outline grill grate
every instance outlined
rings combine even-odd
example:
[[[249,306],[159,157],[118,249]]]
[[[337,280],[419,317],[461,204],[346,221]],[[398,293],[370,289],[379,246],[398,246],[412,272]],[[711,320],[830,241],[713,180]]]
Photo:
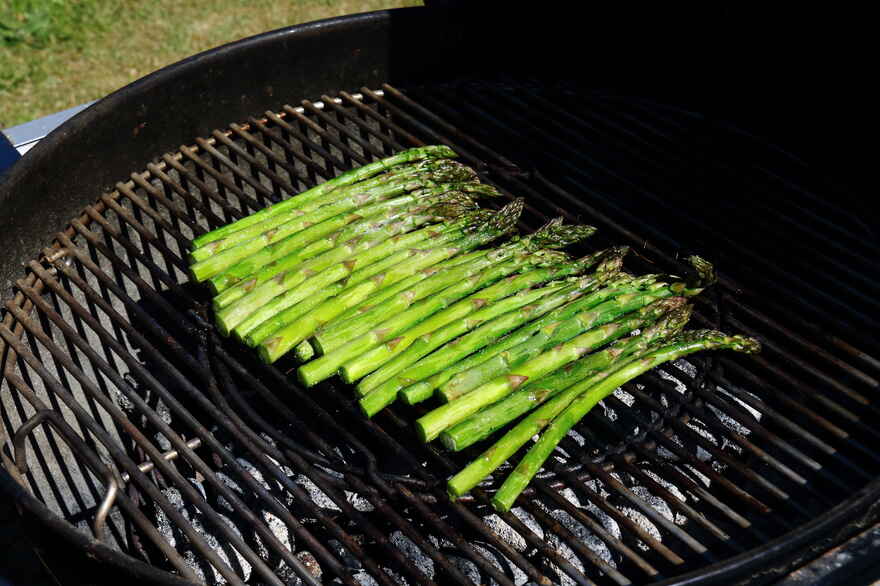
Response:
[[[684,112],[637,100],[506,80],[401,90],[388,86],[265,113],[163,157],[85,210],[20,280],[1,327],[5,381],[0,389],[3,431],[14,440],[4,453],[4,465],[48,508],[109,545],[188,580],[233,583],[526,583],[626,584],[658,582],[755,549],[837,505],[880,473],[880,455],[874,450],[878,362],[850,327],[875,305],[869,259],[877,246],[837,227],[850,217],[788,177],[806,175],[796,161],[747,135]],[[601,227],[591,247],[623,242],[635,247],[634,270],[676,270],[676,253],[692,248],[718,257],[722,282],[697,303],[696,324],[761,337],[767,350],[757,358],[713,356],[673,364],[623,387],[578,425],[511,513],[495,515],[488,504],[492,481],[458,503],[447,502],[442,481],[479,450],[452,455],[434,446],[419,446],[406,423],[421,409],[396,406],[371,421],[360,417],[348,392],[329,384],[308,392],[294,385],[285,361],[269,368],[213,332],[208,323],[206,293],[187,282],[184,252],[190,239],[352,167],[415,144],[448,143],[502,192],[528,197],[523,226],[529,229],[557,214]],[[762,226],[786,225],[786,233],[737,234],[738,220],[760,211]],[[711,206],[694,204],[694,186],[719,192]],[[786,256],[790,240],[796,240],[801,258]],[[822,283],[837,285],[842,294],[829,297]],[[804,281],[820,269],[824,282]]]

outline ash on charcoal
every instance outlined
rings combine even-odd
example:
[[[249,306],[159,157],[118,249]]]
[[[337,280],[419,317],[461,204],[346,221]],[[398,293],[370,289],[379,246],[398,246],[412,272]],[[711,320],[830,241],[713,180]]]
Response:
[[[411,540],[400,531],[395,531],[390,536],[390,541],[397,549],[401,551],[408,560],[423,574],[429,578],[433,578],[434,574],[434,564],[430,557],[425,553]]]
[[[711,480],[700,472],[690,465],[685,465],[685,468],[690,472],[692,477],[696,479],[706,487],[708,488],[711,484]]]
[[[638,525],[653,538],[658,541],[662,541],[662,537],[657,527],[642,513],[630,507],[621,507],[620,511]],[[648,545],[639,540],[637,544],[639,548],[645,551],[649,550]]]
[[[617,388],[613,393],[616,398],[617,398],[629,407],[632,407],[636,399],[629,393],[621,388]]]
[[[677,521],[676,516],[667,501],[653,494],[645,486],[633,486],[630,489],[634,494],[645,502],[666,519],[674,523]]]
[[[377,581],[365,571],[360,571],[352,575],[354,579],[360,586],[378,586]]]
[[[549,515],[555,519],[581,542],[592,551],[600,558],[611,566],[616,567],[614,560],[610,551],[605,543],[568,513],[560,509],[548,510]],[[560,537],[551,533],[547,541],[552,545],[556,543],[555,548],[560,549],[564,546]],[[575,552],[571,552],[573,556]],[[546,510],[546,507],[541,506]]]
[[[506,567],[502,566],[499,556],[494,553],[486,547],[481,544],[474,543],[472,545],[476,551],[494,566],[502,572],[510,572],[513,576],[513,582],[518,586],[526,583],[528,579],[526,575],[521,569],[511,562],[505,557],[501,556],[501,560],[503,560]],[[477,578],[472,580],[475,584],[480,584],[479,575],[477,571]],[[470,576],[467,572],[465,575]]]
[[[277,540],[289,550],[293,551],[295,546],[295,542],[293,537],[290,533],[287,526],[282,520],[272,513],[265,511],[262,514],[264,521]]]
[[[751,434],[751,430],[746,426],[726,413],[717,408],[713,405],[709,404],[707,407],[722,423],[726,427],[743,436],[747,436]]]
[[[544,533],[542,527],[532,515],[520,507],[513,507],[510,512],[520,520],[526,527],[540,538],[544,539]]]
[[[306,490],[313,502],[321,508],[334,511],[342,511],[332,500],[332,499],[318,487],[307,477],[301,474],[296,476],[295,482]]]
[[[162,491],[169,502],[190,524],[194,530],[202,536],[208,547],[214,551],[220,559],[235,570],[245,580],[249,579],[252,569],[250,563],[236,550],[230,547],[224,548],[214,534],[203,525],[199,515],[191,513],[179,491],[175,488],[167,488]],[[188,547],[182,554],[186,562],[201,579],[205,580],[210,577],[205,576],[201,557]],[[161,533],[172,546],[177,546],[170,521],[161,511],[157,511],[157,527]],[[211,566],[212,574],[211,578],[215,584],[225,584],[226,580],[222,576],[217,569]],[[236,525],[227,517],[218,512],[220,519],[237,534],[241,535]],[[231,563],[228,554],[228,550],[232,550],[235,555],[235,563]]]
[[[671,374],[661,369],[657,369],[656,371],[659,376],[663,379],[670,382],[674,385],[677,392],[681,394],[685,394],[687,390],[686,385],[680,380]]]
[[[554,534],[551,534],[547,540],[548,545],[555,550],[570,564],[578,571],[582,573],[585,571],[583,564],[573,550],[567,544]],[[561,586],[573,586],[577,583],[564,572],[561,568],[550,560],[549,565],[556,573],[559,579],[558,584]]]
[[[236,461],[248,474],[268,491],[273,490],[269,483],[265,481],[261,471],[248,461],[242,458],[237,458]]]
[[[346,499],[357,511],[364,512],[371,512],[376,508],[365,498],[356,492],[344,491]]]
[[[525,551],[526,547],[526,542],[524,538],[496,514],[492,514],[483,518],[483,522],[497,535],[504,541],[519,552]]]

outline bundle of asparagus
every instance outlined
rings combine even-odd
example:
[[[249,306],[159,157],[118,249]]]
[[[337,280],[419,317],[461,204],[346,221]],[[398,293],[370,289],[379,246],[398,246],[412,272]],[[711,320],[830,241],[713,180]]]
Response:
[[[621,268],[627,248],[611,248],[575,260],[557,250],[590,236],[595,229],[552,221],[533,233],[495,246],[486,246],[513,231],[524,202],[518,199],[495,213],[477,208],[473,199],[498,195],[493,187],[479,183],[473,171],[451,160],[455,153],[442,145],[409,150],[349,172],[298,195],[193,240],[191,275],[213,289],[216,322],[220,331],[255,348],[267,364],[291,353],[301,362],[296,375],[308,387],[337,374],[355,386],[364,415],[371,417],[398,399],[410,406],[433,398],[441,404],[413,423],[423,442],[437,439],[454,452],[487,438],[519,419],[501,438],[447,483],[451,499],[466,493],[541,433],[492,500],[497,510],[507,511],[559,442],[592,407],[624,383],[659,364],[706,348],[757,352],[757,341],[713,331],[682,331],[692,311],[688,299],[714,280],[712,265],[692,256],[695,275],[690,280],[658,275],[633,276]]]

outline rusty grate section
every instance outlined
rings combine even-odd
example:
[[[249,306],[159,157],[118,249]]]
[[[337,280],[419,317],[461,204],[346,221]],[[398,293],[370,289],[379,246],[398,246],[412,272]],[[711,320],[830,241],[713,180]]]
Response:
[[[587,417],[561,445],[544,474],[508,514],[493,514],[489,502],[492,481],[461,502],[447,501],[443,480],[477,452],[452,455],[434,446],[420,446],[406,424],[415,414],[397,405],[372,421],[361,418],[348,391],[328,383],[310,392],[296,386],[284,362],[269,368],[210,328],[206,292],[187,283],[185,253],[189,239],[351,168],[416,144],[447,143],[505,193],[527,196],[526,228],[559,214],[600,226],[601,236],[590,247],[626,242],[637,250],[632,269],[673,270],[679,244],[664,233],[660,215],[621,213],[632,192],[653,202],[658,192],[653,177],[673,186],[677,168],[698,156],[688,150],[688,116],[646,105],[509,81],[404,91],[388,86],[265,113],[166,155],[98,200],[28,266],[0,326],[5,380],[0,388],[2,429],[11,440],[3,450],[4,465],[25,487],[62,518],[123,552],[189,580],[212,583],[479,584],[632,584],[658,582],[752,550],[826,512],[880,472],[875,425],[878,361],[813,320],[798,319],[791,307],[777,307],[728,274],[698,305],[695,323],[760,337],[768,350],[758,358],[715,356],[677,363],[628,384]],[[738,246],[727,257],[729,265],[762,272],[778,295],[800,285],[789,271]],[[841,235],[841,246],[852,246],[856,264],[871,251]],[[524,144],[543,154],[528,161],[505,154],[522,150]],[[674,210],[676,222],[699,224],[686,210]],[[620,175],[621,164],[642,173]]]

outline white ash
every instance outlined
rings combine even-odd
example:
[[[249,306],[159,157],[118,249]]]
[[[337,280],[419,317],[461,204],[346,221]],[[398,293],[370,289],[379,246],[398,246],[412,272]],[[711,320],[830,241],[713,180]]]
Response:
[[[673,461],[677,461],[678,457],[672,452],[663,446],[657,446],[655,452],[659,458],[666,460]]]
[[[687,503],[687,498],[686,496],[675,483],[666,480],[653,471],[648,469],[644,469],[643,472],[670,493],[682,502]]]
[[[692,378],[695,378],[697,375],[697,367],[691,362],[686,359],[682,358],[677,360],[673,362],[673,365],[683,371],[687,375]]]
[[[268,482],[264,479],[262,472],[247,460],[241,458],[237,458],[236,461],[248,474],[268,491],[272,491],[272,488]]]
[[[761,421],[763,414],[752,406],[735,396],[723,387],[717,387],[717,391],[738,404],[738,406],[745,410],[753,416],[756,421]],[[760,399],[755,394],[738,387],[737,387],[740,393],[746,394],[760,402]]]
[[[520,507],[514,507],[509,511],[515,516],[530,530],[540,538],[544,540],[544,533],[542,527],[532,515]]]
[[[401,551],[406,558],[411,561],[413,566],[420,572],[429,578],[433,578],[435,570],[433,560],[424,552],[410,539],[399,530],[393,532],[389,537],[391,544]]]
[[[663,370],[657,369],[655,372],[663,379],[670,382],[674,385],[675,389],[679,394],[683,394],[687,391],[687,387],[682,381],[671,374]]]
[[[199,514],[191,515],[179,490],[175,488],[167,488],[162,491],[168,500],[190,524],[196,533],[200,534],[209,548],[227,565],[231,566],[226,547],[222,548],[218,539],[211,531],[218,530],[212,526],[210,530],[203,525]],[[190,545],[184,553],[183,557],[192,570],[203,580],[207,578],[200,563],[201,554],[196,554]],[[157,515],[159,529],[172,546],[176,545],[170,525],[165,514]],[[235,553],[238,571],[244,580],[248,579],[252,570],[251,566],[238,551],[230,547]],[[225,584],[226,580],[217,569],[211,566],[213,581],[218,584]],[[240,532],[233,522],[222,514],[218,513],[221,520],[240,536]],[[223,542],[227,541],[223,537]]]
[[[135,408],[134,404],[125,393],[121,391],[114,385],[107,385],[115,402],[122,410],[129,413],[133,412]],[[130,373],[127,372],[123,374],[124,381],[125,380],[131,388],[136,389],[138,385],[135,379]]]
[[[294,538],[291,534],[286,524],[278,517],[272,513],[264,511],[262,515],[266,525],[278,541],[288,550],[294,551],[295,547],[295,543]],[[269,552],[264,551],[260,551],[261,556]],[[265,546],[262,547],[265,551]]]
[[[651,493],[647,487],[641,486],[633,486],[630,490],[661,515],[668,520],[677,525],[684,525],[687,521],[687,517],[677,511],[673,511],[667,500]]]
[[[719,460],[714,460],[711,464],[714,471],[720,475],[724,473],[727,470],[728,466],[722,462],[718,461]]]
[[[617,421],[618,417],[617,412],[612,408],[608,407],[603,400],[600,405],[603,407],[604,416],[612,422]]]
[[[635,400],[634,396],[620,387],[618,387],[613,393],[615,397],[629,407],[630,407],[634,404]]]
[[[553,549],[579,572],[584,573],[585,567],[573,550],[562,540],[554,534],[550,534],[547,543]],[[559,578],[559,582],[560,586],[573,586],[577,583],[570,577],[556,564],[551,560],[549,563],[550,567],[554,570]]]
[[[329,496],[318,487],[307,477],[301,474],[296,476],[295,482],[306,490],[311,500],[318,506],[324,509],[335,511],[342,511],[332,500]]]
[[[363,569],[363,566],[359,559],[353,555],[339,540],[331,539],[327,541],[326,546],[346,567],[358,570]],[[437,546],[435,539],[432,543]]]
[[[601,559],[611,566],[616,568],[616,563],[610,550],[603,540],[601,539],[565,511],[556,509],[549,514],[574,535],[577,540],[581,542]],[[552,534],[548,542],[552,543],[554,537]]]
[[[266,457],[275,467],[280,469],[284,474],[285,476],[289,477],[293,477],[294,473],[292,469],[287,466],[282,464],[267,454]]]
[[[362,570],[357,572],[352,575],[353,579],[361,586],[378,586],[378,582],[368,573]]]
[[[572,438],[579,446],[584,446],[586,442],[584,437],[573,429],[568,432],[568,436]]]
[[[524,552],[527,546],[525,539],[508,524],[496,514],[492,514],[483,518],[483,521],[492,531],[513,548],[519,552]]]
[[[657,527],[641,512],[629,507],[621,507],[620,511],[643,529],[650,536],[657,541],[661,541],[662,537]],[[637,544],[640,549],[646,551],[650,548],[642,540],[638,540]]]
[[[358,493],[346,490],[344,491],[346,500],[352,505],[355,510],[362,512],[372,512],[375,508],[367,499]]]
[[[469,559],[456,555],[448,556],[452,564],[473,584],[480,584],[480,573],[476,565]],[[475,545],[475,549],[483,549]]]
[[[695,478],[707,488],[711,485],[711,480],[706,476],[690,465],[685,464],[685,468],[691,473],[691,476]]]
[[[472,545],[475,550],[492,565],[499,569],[503,573],[507,570],[511,571],[513,575],[513,582],[518,586],[525,584],[528,578],[524,572],[517,566],[505,558],[503,558],[508,567],[503,567],[499,561],[498,557],[489,550],[483,546],[476,543]],[[475,577],[470,580],[476,584],[480,583],[478,571]],[[466,574],[470,579],[470,574]],[[475,565],[474,570],[476,571]]]
[[[733,432],[743,436],[747,436],[751,434],[751,431],[748,427],[713,405],[710,404],[706,407],[720,420],[722,424]]]

